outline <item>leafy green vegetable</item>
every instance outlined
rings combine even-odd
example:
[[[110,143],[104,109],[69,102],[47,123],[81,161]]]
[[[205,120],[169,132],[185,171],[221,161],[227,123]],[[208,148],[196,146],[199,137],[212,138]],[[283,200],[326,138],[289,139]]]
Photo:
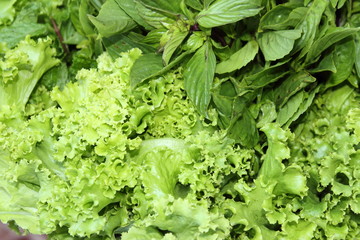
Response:
[[[199,49],[197,51],[187,64],[186,69],[184,73],[184,86],[190,98],[194,103],[197,107],[200,113],[207,115],[206,110],[210,102],[210,91],[215,72],[216,62],[215,55],[210,44],[206,44]]]
[[[263,33],[259,33],[258,39],[260,47],[264,55],[266,61],[274,61],[280,59],[284,57],[291,52],[294,46],[295,40],[301,38],[301,32],[298,30],[281,30],[279,31],[272,31]]]
[[[218,64],[216,68],[216,73],[223,74],[221,73],[231,72],[235,70],[239,69],[245,66],[254,59],[254,58],[258,52],[258,44],[254,41],[250,41],[252,42],[249,42],[242,48],[238,51],[232,55],[231,55],[229,59]]]
[[[4,58],[0,60],[1,72],[0,93],[1,91],[0,100],[0,108],[7,106],[15,107],[20,110],[24,110],[26,104],[32,92],[42,75],[49,69],[59,63],[59,60],[54,58],[55,52],[50,46],[51,43],[51,39],[41,39],[36,42],[27,37],[26,39],[20,42],[16,48],[6,52]]]
[[[34,0],[0,1],[0,220],[16,230],[23,229],[26,233],[47,234],[49,240],[192,239],[282,239],[358,239],[360,235],[360,156],[359,53],[360,1],[294,0],[289,1],[205,0],[162,1],[144,0],[58,0],[54,1]]]
[[[13,6],[16,1],[17,0],[2,0],[0,3],[0,10],[1,8],[0,17],[0,26],[4,24],[8,24],[8,23],[13,21],[15,16],[15,11],[14,6]]]
[[[135,22],[120,8],[115,0],[107,0],[102,7],[97,17],[89,16],[90,21],[93,23],[101,36],[108,37],[118,33],[126,32],[132,29],[136,26]]]
[[[259,1],[241,0],[237,0],[233,1],[229,0],[217,0],[208,7],[198,13],[197,17],[197,21],[202,27],[210,28],[236,22],[245,18],[254,16],[254,15],[258,14],[261,8],[259,6]]]

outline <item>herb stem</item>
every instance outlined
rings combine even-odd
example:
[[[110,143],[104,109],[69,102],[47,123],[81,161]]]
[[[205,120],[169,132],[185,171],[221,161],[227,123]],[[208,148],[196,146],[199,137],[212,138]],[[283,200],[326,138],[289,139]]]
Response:
[[[69,50],[68,45],[64,43],[64,40],[59,28],[56,22],[53,18],[50,18],[52,25],[56,34],[63,49],[66,55],[68,55],[70,53]]]

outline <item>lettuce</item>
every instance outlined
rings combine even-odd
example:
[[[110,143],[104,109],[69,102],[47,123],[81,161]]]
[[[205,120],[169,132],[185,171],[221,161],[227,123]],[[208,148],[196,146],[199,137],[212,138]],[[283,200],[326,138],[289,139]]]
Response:
[[[270,1],[228,0],[206,1],[96,0],[68,1],[0,1],[0,48],[0,219],[15,230],[48,235],[49,240],[192,239],[357,239],[360,235],[360,200],[359,169],[360,113],[358,84],[359,76],[359,3],[355,1]]]
[[[181,69],[169,73],[151,82],[151,88],[139,88],[133,93],[129,81],[129,72],[133,63],[141,54],[140,50],[134,49],[114,61],[106,54],[100,55],[96,69],[82,70],[78,72],[76,82],[66,84],[62,90],[55,88],[49,93],[42,96],[50,96],[53,103],[34,111],[28,120],[21,116],[22,112],[13,111],[6,115],[3,109],[2,125],[2,176],[7,185],[3,185],[3,195],[17,198],[19,189],[24,187],[22,199],[33,199],[25,202],[10,201],[12,205],[3,205],[2,221],[14,220],[23,228],[35,233],[48,233],[54,240],[67,233],[72,236],[92,238],[95,234],[105,239],[113,239],[117,228],[129,228],[129,232],[123,238],[149,231],[162,235],[162,231],[168,231],[177,237],[186,239],[190,236],[196,236],[200,239],[221,239],[229,234],[229,222],[221,213],[217,202],[209,199],[218,193],[226,178],[246,176],[251,167],[252,151],[234,147],[233,140],[226,138],[225,133],[216,131],[199,116],[188,100],[181,86]],[[20,209],[26,213],[18,217],[14,217],[12,209]],[[34,105],[37,101],[33,97],[28,106]],[[173,226],[176,221],[181,221],[183,225]],[[27,223],[31,217],[31,226]],[[18,136],[15,132],[22,132]],[[162,209],[166,205],[168,210]]]

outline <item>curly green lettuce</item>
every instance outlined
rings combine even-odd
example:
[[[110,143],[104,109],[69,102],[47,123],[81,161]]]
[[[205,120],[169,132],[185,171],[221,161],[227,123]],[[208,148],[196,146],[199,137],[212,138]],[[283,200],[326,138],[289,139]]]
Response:
[[[49,239],[115,239],[122,235],[125,240],[151,232],[159,238],[188,239],[191,235],[197,239],[224,239],[230,235],[229,220],[221,213],[219,203],[214,196],[220,195],[220,189],[231,179],[246,178],[252,167],[253,151],[236,147],[233,140],[227,138],[225,132],[217,132],[200,117],[190,103],[182,87],[182,70],[178,69],[149,82],[150,87],[140,87],[136,90],[131,89],[129,75],[132,65],[141,54],[141,50],[133,49],[114,61],[108,54],[102,54],[97,61],[97,68],[78,71],[77,81],[67,83],[63,89],[55,88],[49,94],[45,88],[39,88],[26,106],[28,119],[23,116],[24,112],[12,111],[10,107],[2,108],[0,148],[2,159],[1,177],[3,193],[9,203],[2,206],[0,217],[3,222],[14,220],[21,227],[31,232],[49,234]],[[23,198],[33,201],[16,202],[8,199],[17,198],[21,187]],[[50,103],[35,106],[45,99]],[[24,214],[12,215],[14,209]]]

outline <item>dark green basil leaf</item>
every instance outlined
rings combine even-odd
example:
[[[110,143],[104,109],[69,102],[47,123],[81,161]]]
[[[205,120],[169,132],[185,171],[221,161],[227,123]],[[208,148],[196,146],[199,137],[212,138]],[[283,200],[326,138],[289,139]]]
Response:
[[[280,125],[284,125],[297,111],[302,104],[303,104],[304,96],[304,91],[300,91],[289,99],[285,105],[279,110],[277,120],[276,120]]]
[[[218,64],[216,68],[216,73],[222,74],[225,73],[231,72],[235,70],[239,69],[245,66],[254,59],[256,55],[258,52],[258,47],[259,49],[257,42],[253,40],[253,41],[248,42],[245,46],[230,56],[230,58]]]
[[[108,0],[103,4],[101,9],[97,17],[92,16],[88,16],[90,20],[95,26],[98,31],[102,36],[107,37],[120,33],[126,32],[136,27],[136,23],[124,12],[114,0]]]
[[[148,8],[141,3],[140,2],[136,2],[136,9],[138,12],[139,16],[145,20],[147,24],[157,29],[162,28],[165,26],[174,24],[175,22],[175,20],[167,16],[162,13]]]
[[[294,47],[294,51],[298,51],[302,49],[301,54],[300,52],[300,57],[304,56],[312,45],[314,41],[318,27],[319,25],[324,12],[329,3],[329,1],[325,0],[314,0],[312,4],[309,8],[305,15],[303,15],[303,19],[302,20],[296,27],[296,29],[300,30],[302,33],[302,37],[297,40],[295,45]]]
[[[256,89],[264,87],[272,83],[277,81],[285,76],[289,74],[289,70],[287,70],[287,66],[285,65],[287,62],[286,60],[285,62],[281,62],[276,64],[270,67],[267,67],[256,73],[250,75],[243,78],[242,82],[240,83],[240,87],[248,89]]]
[[[173,13],[181,13],[181,9],[180,4],[181,1],[177,0],[140,0],[143,4],[151,8],[162,11],[167,11]]]
[[[307,63],[313,63],[316,59],[321,53],[332,45],[342,40],[347,37],[352,35],[358,31],[360,30],[359,28],[343,28],[337,27],[332,31],[321,38],[315,41],[313,45],[310,48],[305,61]]]
[[[337,70],[337,69],[334,62],[334,52],[331,52],[327,54],[322,58],[319,63],[316,67],[309,70],[307,70],[311,73],[317,73],[327,71],[334,72],[334,74]]]
[[[172,33],[170,40],[165,44],[164,49],[163,56],[163,60],[165,65],[169,65],[168,64],[172,56],[175,51],[181,44],[188,34],[188,32],[184,32],[179,31]]]
[[[294,15],[294,7],[298,6],[296,4],[295,6],[289,5],[278,5],[265,14],[261,19],[259,24],[259,28],[264,30],[268,29],[275,30],[285,30],[290,26],[294,26],[298,23],[299,19],[297,14]],[[295,8],[298,12],[300,8]]]
[[[245,18],[251,17],[257,15],[261,9],[260,5],[258,0],[218,0],[205,9],[200,12],[197,17],[197,21],[202,27],[210,28],[236,22]]]
[[[150,76],[159,71],[163,68],[162,58],[161,56],[154,53],[149,53],[141,56],[137,59],[132,67],[130,74],[131,87],[135,87],[136,86],[141,82],[146,79]]]
[[[258,130],[256,126],[256,122],[254,118],[249,111],[250,110],[245,109],[243,113],[236,118],[232,119],[232,123],[227,132],[229,137],[233,138],[237,142],[244,146],[249,148],[253,147],[258,143],[259,139],[259,134]]]
[[[102,41],[105,48],[112,58],[116,58],[121,56],[121,53],[129,50],[133,48],[138,48],[144,53],[153,53],[157,50],[156,49],[150,45],[147,44],[140,41],[134,37],[133,38],[133,34],[120,34],[107,38],[103,38]]]
[[[294,46],[295,40],[301,38],[301,31],[297,30],[280,30],[278,31],[274,31],[259,33],[257,38],[261,49],[264,55],[266,61],[272,61],[280,59],[289,54],[292,50]]]
[[[330,76],[330,78],[326,84],[326,88],[334,86],[339,84],[346,80],[351,74],[354,66],[356,55],[355,57],[356,51],[355,43],[352,37],[348,38],[350,39],[345,39],[341,44],[337,44],[334,49],[334,63],[336,67],[337,71]]]
[[[355,66],[357,74],[357,75],[360,79],[360,40],[358,35],[357,38],[355,40],[356,52],[355,56],[356,56]]]
[[[281,85],[273,89],[264,96],[265,99],[268,99],[273,102],[280,108],[295,94],[303,89],[307,86],[316,81],[316,78],[315,78],[307,72],[305,71],[301,71],[303,72],[294,73],[292,74],[281,83]]]
[[[198,0],[185,0],[185,4],[190,7],[196,10],[201,11],[202,9],[202,5],[200,1]]]
[[[55,86],[58,86],[61,90],[69,80],[69,74],[68,69],[65,63],[62,63],[52,68],[44,74],[40,80],[41,84],[45,86],[48,90],[52,90]]]
[[[207,109],[210,102],[211,96],[210,89],[211,91],[214,75],[215,74],[216,60],[215,55],[209,42],[207,42],[200,48],[196,52],[186,65],[184,72],[184,86],[187,93],[189,97],[194,103],[198,110],[202,115],[207,116]]]
[[[148,24],[139,14],[139,13],[136,8],[136,2],[133,0],[115,0],[116,2],[123,11],[133,20],[138,24],[145,28],[145,29],[150,30],[154,28]]]

